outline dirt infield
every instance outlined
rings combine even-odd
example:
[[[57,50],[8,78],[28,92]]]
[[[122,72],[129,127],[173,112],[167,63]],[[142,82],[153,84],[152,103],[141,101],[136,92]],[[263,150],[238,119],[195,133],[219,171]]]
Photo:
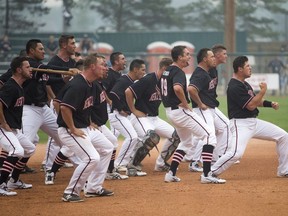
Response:
[[[55,181],[55,185],[49,186],[44,185],[44,173],[38,170],[36,174],[26,174],[22,175],[22,180],[33,185],[33,189],[25,190],[18,190],[18,195],[14,197],[0,197],[0,215],[27,215],[31,216],[36,215],[109,215],[169,215],[173,216],[196,215],[211,215],[215,216],[222,215],[243,215],[247,216],[254,215],[268,216],[275,215],[288,215],[288,179],[276,177],[277,159],[274,143],[256,140],[252,140],[249,145],[244,156],[240,164],[235,165],[220,177],[227,179],[227,183],[223,185],[204,185],[200,183],[199,178],[200,174],[188,172],[188,163],[182,163],[179,168],[177,176],[181,178],[181,182],[177,183],[164,183],[164,173],[154,172],[153,169],[155,160],[157,153],[154,149],[150,158],[146,158],[144,162],[144,170],[148,172],[148,176],[144,177],[132,177],[127,180],[120,180],[106,181],[104,185],[106,188],[114,191],[115,195],[111,197],[86,198],[84,203],[65,203],[61,201],[62,194],[71,176],[73,169],[62,168]],[[44,155],[45,145],[38,145],[36,154],[31,159],[29,166],[39,168],[42,159]]]

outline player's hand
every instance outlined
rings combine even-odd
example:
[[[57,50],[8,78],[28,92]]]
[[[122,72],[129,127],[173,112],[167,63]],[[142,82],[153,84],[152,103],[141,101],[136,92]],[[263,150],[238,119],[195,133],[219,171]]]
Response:
[[[125,117],[129,116],[128,115],[125,111],[122,110],[118,113],[121,115]]]
[[[98,125],[94,124],[96,123],[91,122],[89,128],[92,130],[98,130]]]
[[[260,82],[259,84],[260,90],[265,91],[266,93],[267,87],[267,83],[263,82]]]
[[[78,74],[82,72],[78,69],[76,68],[75,68],[70,68],[69,70],[73,75],[77,75]]]
[[[208,106],[207,106],[203,103],[199,105],[199,108],[203,110],[209,109],[208,108]]]
[[[13,132],[12,131],[12,130],[8,124],[6,123],[2,123],[0,126],[2,128],[6,130],[7,131]]]
[[[272,102],[272,108],[276,110],[280,109],[279,108],[279,106],[278,102]]]
[[[148,116],[144,113],[138,110],[134,110],[136,111],[133,111],[133,113],[136,117],[141,118],[142,117],[146,117]]]
[[[72,130],[70,130],[70,133],[74,135],[82,138],[86,138],[86,134],[81,130],[77,128],[76,128]]]
[[[191,108],[187,102],[186,104],[180,103],[178,106],[184,109],[186,109],[192,111],[192,106]]]

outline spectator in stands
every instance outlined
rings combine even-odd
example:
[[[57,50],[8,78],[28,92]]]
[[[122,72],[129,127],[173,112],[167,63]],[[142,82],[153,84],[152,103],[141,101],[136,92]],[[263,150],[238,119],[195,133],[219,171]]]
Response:
[[[93,48],[93,44],[94,44],[93,40],[90,38],[89,38],[87,34],[84,34],[84,36],[80,42],[79,46],[80,50],[83,55],[87,55],[92,52]]]
[[[11,49],[12,49],[11,44],[9,40],[8,34],[7,36],[6,34],[2,37],[0,45],[0,53],[3,61],[7,61],[8,55]]]
[[[288,78],[285,71],[286,67],[282,61],[277,57],[276,57],[268,63],[268,68],[270,68],[272,73],[275,73],[279,75],[280,95],[281,94],[282,96],[285,92],[287,84],[287,80]]]
[[[56,55],[58,48],[58,44],[56,40],[55,39],[54,35],[50,35],[49,38],[49,40],[47,44],[46,45],[46,51],[49,55],[49,59],[50,59],[55,55]]]

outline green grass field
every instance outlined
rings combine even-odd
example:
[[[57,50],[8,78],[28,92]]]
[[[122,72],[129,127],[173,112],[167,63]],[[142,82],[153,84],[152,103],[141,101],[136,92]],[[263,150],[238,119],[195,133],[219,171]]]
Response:
[[[280,104],[280,108],[279,110],[275,110],[270,108],[259,108],[260,112],[258,118],[268,121],[277,125],[287,131],[288,131],[288,98],[286,97],[280,97],[270,96],[265,98],[266,100],[275,101],[279,103]],[[220,105],[219,109],[226,115],[227,115],[227,107],[226,98],[225,96],[221,96],[217,99],[220,101]],[[40,143],[46,143],[47,141],[47,135],[40,130],[38,134],[40,138]],[[160,117],[165,120],[167,120],[166,116],[165,111],[162,105],[160,107]]]

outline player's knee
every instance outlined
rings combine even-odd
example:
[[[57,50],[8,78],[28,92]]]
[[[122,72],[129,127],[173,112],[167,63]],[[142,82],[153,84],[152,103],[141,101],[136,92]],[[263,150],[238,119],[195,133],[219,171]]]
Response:
[[[36,148],[34,144],[33,143],[30,147],[29,145],[29,148],[25,149],[24,152],[24,157],[31,157],[35,152]]]
[[[21,158],[24,157],[24,153],[25,153],[23,148],[22,147],[20,148],[16,148],[13,154],[13,156]]]
[[[110,154],[112,153],[114,149],[114,145],[109,141],[110,142],[106,142],[104,146],[100,149],[97,149],[98,153],[101,155],[105,155]]]

